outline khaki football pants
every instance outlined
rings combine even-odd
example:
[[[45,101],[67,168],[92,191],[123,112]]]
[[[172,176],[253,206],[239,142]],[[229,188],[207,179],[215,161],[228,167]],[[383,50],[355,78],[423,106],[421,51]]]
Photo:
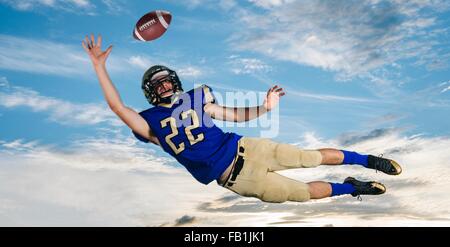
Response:
[[[244,157],[244,163],[242,169],[233,182],[231,175],[223,186],[238,194],[248,197],[255,197],[266,202],[274,202],[279,203],[287,201],[291,201],[302,202],[310,199],[310,195],[307,184],[288,178],[277,173],[274,171],[296,168],[304,168],[315,167],[321,164],[322,156],[320,152],[316,150],[303,150],[293,145],[275,142],[266,138],[256,138],[242,137],[238,143],[238,154]],[[241,153],[239,149],[242,146],[245,152]]]

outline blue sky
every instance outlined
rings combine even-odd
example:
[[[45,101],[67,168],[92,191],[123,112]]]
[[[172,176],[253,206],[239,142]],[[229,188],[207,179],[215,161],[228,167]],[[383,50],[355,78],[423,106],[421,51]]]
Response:
[[[218,95],[230,91],[263,92],[276,82],[283,86],[287,93],[280,103],[280,128],[276,140],[316,148],[320,145],[360,148],[365,151],[394,153],[399,150],[426,150],[424,145],[437,145],[434,155],[437,168],[447,163],[450,116],[450,4],[446,1],[372,1],[219,0],[171,1],[77,0],[0,0],[0,93],[0,152],[5,176],[17,174],[43,165],[43,175],[50,176],[55,168],[63,174],[76,174],[76,181],[88,181],[96,173],[105,174],[103,188],[108,191],[108,179],[120,178],[130,182],[138,175],[143,182],[146,176],[156,179],[174,173],[187,183],[195,183],[170,157],[154,147],[135,142],[130,133],[108,109],[90,63],[81,46],[81,41],[87,33],[102,34],[105,45],[114,45],[107,67],[125,103],[137,110],[144,110],[149,106],[140,89],[140,79],[145,69],[154,64],[164,64],[177,70],[186,90],[197,84],[208,84]],[[166,214],[149,223],[121,218],[114,221],[103,221],[106,217],[92,221],[91,208],[83,208],[76,198],[61,199],[62,194],[53,194],[46,187],[41,189],[50,195],[48,200],[30,199],[28,194],[19,195],[5,189],[1,192],[5,203],[27,205],[25,212],[17,211],[9,224],[20,224],[21,216],[42,208],[58,208],[63,216],[72,211],[75,200],[86,220],[79,222],[70,217],[59,223],[87,225],[103,224],[158,225],[174,221]],[[168,30],[161,38],[151,42],[135,41],[132,36],[134,24],[140,16],[154,9],[168,10],[173,16]],[[227,131],[254,136],[260,135],[261,128],[227,127]],[[197,195],[212,200],[226,192],[207,186],[209,194]],[[56,225],[43,219],[35,219],[31,224]],[[146,162],[161,165],[154,174],[154,169],[146,168]],[[187,198],[186,209],[194,206],[197,199]],[[404,181],[409,181],[424,171],[418,170]],[[246,224],[262,224],[256,216]],[[51,167],[57,161],[64,163],[63,168]],[[32,181],[39,185],[43,178],[34,177]],[[203,190],[201,185],[193,185],[192,190]],[[399,159],[407,160],[412,157],[399,155]],[[149,185],[136,182],[136,188]],[[97,158],[93,150],[104,153]],[[18,162],[19,166],[12,167],[5,165]],[[219,226],[225,223],[205,221]],[[159,195],[167,202],[173,199]],[[114,150],[123,155],[114,157]],[[92,164],[92,170],[82,164]],[[11,211],[0,209],[0,214]],[[66,188],[73,192],[75,186]]]

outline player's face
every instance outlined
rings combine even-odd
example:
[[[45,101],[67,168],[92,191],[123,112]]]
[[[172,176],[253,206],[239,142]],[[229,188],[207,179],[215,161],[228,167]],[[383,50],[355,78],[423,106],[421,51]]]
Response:
[[[156,93],[162,98],[169,97],[173,95],[173,87],[171,82],[169,81],[165,81],[157,85],[156,89]]]

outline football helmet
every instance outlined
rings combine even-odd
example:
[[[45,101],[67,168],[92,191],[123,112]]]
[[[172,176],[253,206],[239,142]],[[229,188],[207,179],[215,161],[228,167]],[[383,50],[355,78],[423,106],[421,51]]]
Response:
[[[175,71],[172,70],[165,66],[160,65],[156,65],[149,68],[144,74],[142,80],[142,86],[141,86],[145,96],[150,104],[155,105],[162,103],[170,103],[171,99],[171,96],[167,96],[163,98],[156,92],[156,88],[161,84],[168,81],[172,84],[172,90],[174,94],[178,92],[183,91],[182,87],[181,82]]]

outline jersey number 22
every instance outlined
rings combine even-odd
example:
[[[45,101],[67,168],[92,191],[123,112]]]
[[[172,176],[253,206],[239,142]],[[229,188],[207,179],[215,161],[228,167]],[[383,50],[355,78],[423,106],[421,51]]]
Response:
[[[191,131],[196,128],[198,128],[200,123],[199,118],[197,114],[193,109],[190,109],[181,113],[182,119],[187,119],[190,115],[192,122],[192,124],[184,128],[184,130],[188,140],[191,146],[203,140],[205,134],[201,133],[196,136],[193,135]],[[176,119],[172,117],[169,117],[161,120],[161,127],[164,128],[169,125],[171,129],[171,133],[166,136],[165,139],[166,143],[168,144],[175,154],[179,154],[181,152],[185,149],[185,143],[183,142],[177,146],[171,139],[179,134],[176,123]]]

